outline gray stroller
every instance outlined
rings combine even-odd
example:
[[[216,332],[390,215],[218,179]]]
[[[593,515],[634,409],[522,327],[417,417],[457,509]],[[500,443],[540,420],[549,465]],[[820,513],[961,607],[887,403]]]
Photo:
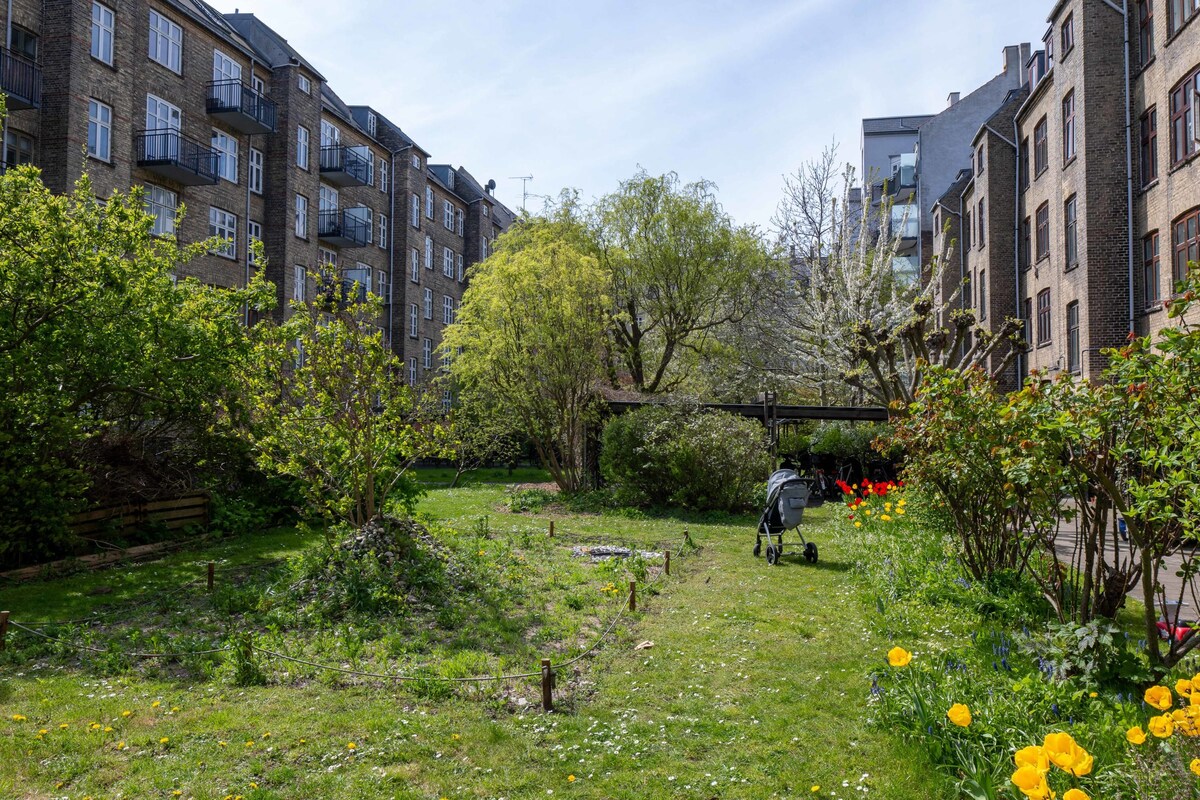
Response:
[[[774,565],[784,553],[783,532],[799,528],[810,496],[811,490],[808,480],[802,478],[793,470],[785,469],[774,472],[768,480],[766,505],[760,517],[753,554],[757,557],[762,551],[763,539],[766,538],[766,557],[768,565]],[[806,542],[802,534],[798,534],[804,558],[814,564],[819,556],[816,543]]]

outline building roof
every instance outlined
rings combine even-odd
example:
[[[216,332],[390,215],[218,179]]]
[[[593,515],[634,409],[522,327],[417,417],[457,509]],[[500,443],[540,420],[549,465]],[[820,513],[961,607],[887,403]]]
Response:
[[[952,209],[958,206],[962,195],[968,185],[973,181],[974,175],[972,169],[962,169],[951,184],[943,194],[935,201],[934,206],[941,205]]]
[[[918,130],[920,126],[937,115],[910,115],[904,116],[862,119],[862,135],[881,135],[914,132]]]
[[[364,125],[364,120],[367,113],[375,113],[377,129],[385,128],[407,147],[411,147],[426,156],[430,155],[397,125],[373,107],[361,105],[353,105],[348,107],[361,127]]]
[[[248,41],[258,53],[260,58],[271,68],[290,65],[298,65],[302,66],[320,80],[325,81],[324,76],[280,35],[251,13],[235,13],[223,15],[230,25]],[[198,2],[198,0],[173,0],[177,2]]]
[[[244,52],[248,56],[258,57],[257,50],[226,20],[224,16],[214,8],[201,0],[165,0],[166,3]]]
[[[323,107],[343,120],[364,136],[377,141],[377,136],[371,135],[357,119],[350,108],[330,87],[328,83],[321,83],[321,98]]]

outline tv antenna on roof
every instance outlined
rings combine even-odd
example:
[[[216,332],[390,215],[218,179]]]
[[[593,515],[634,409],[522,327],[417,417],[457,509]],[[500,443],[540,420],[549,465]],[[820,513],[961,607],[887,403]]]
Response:
[[[532,181],[534,176],[530,175],[525,176],[509,176],[511,180],[522,180],[522,202],[521,206],[522,212],[525,212],[527,199],[530,197],[543,197],[545,196],[527,192],[528,183]]]

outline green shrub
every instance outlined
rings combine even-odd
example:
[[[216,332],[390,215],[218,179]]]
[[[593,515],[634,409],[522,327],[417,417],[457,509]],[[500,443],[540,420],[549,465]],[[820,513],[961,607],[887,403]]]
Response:
[[[756,421],[721,412],[703,411],[692,406],[648,406],[610,421],[604,430],[600,460],[603,476],[614,486],[618,503],[644,506],[669,505],[701,510],[738,511],[753,507],[760,499],[756,490],[773,465],[765,446],[763,429]]]

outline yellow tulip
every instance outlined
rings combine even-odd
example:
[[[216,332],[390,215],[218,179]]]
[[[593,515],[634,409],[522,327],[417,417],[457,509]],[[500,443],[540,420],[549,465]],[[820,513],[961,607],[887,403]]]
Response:
[[[1025,766],[1016,770],[1011,778],[1012,783],[1031,800],[1046,800],[1050,795],[1050,789],[1046,782],[1044,773],[1032,767]]]
[[[1174,731],[1174,720],[1168,715],[1161,715],[1151,718],[1148,722],[1148,728],[1150,733],[1159,738],[1169,738]]]
[[[903,667],[908,665],[912,659],[912,654],[904,649],[897,646],[888,651],[887,656],[889,664],[893,667]]]
[[[1196,758],[1191,761],[1189,765],[1189,769],[1195,774],[1200,775],[1200,758]]]
[[[1136,745],[1140,745],[1144,743],[1146,739],[1146,734],[1140,726],[1134,726],[1127,731],[1126,736],[1127,740],[1132,744]]]
[[[947,711],[947,716],[952,723],[961,727],[968,727],[971,723],[972,719],[969,707],[966,704],[956,703]]]
[[[1046,736],[1043,745],[1050,762],[1073,775],[1080,776],[1090,773],[1093,765],[1092,757],[1083,748],[1078,745],[1070,734],[1063,732],[1054,732]]]
[[[1088,794],[1077,788],[1070,788],[1064,794],[1062,800],[1091,800]]]
[[[1192,692],[1193,686],[1192,681],[1188,679],[1178,679],[1175,685],[1175,692],[1182,696],[1187,696]]]
[[[1163,711],[1169,708],[1173,705],[1173,699],[1169,687],[1158,685],[1148,687],[1144,694],[1144,701],[1149,705],[1158,710]]]
[[[1029,767],[1037,770],[1043,773],[1049,769],[1049,760],[1044,748],[1036,745],[1032,745],[1016,751],[1014,758],[1015,765],[1019,768],[1024,767]]]

